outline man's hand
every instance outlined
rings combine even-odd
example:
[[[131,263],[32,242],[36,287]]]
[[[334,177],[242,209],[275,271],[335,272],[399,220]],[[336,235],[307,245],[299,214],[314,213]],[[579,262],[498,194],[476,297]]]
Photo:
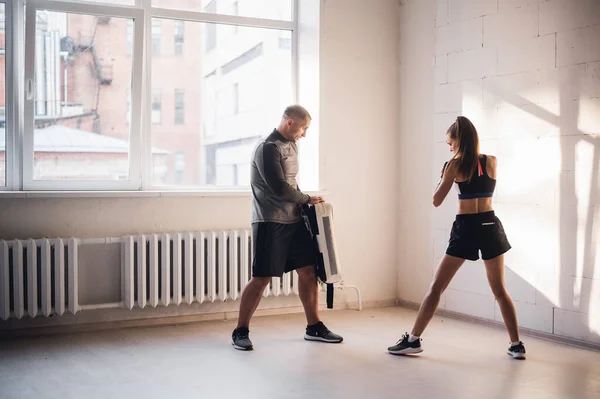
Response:
[[[312,197],[311,195],[310,199],[310,203],[312,204],[316,204],[324,202],[324,200],[323,198],[319,196],[320,197]]]

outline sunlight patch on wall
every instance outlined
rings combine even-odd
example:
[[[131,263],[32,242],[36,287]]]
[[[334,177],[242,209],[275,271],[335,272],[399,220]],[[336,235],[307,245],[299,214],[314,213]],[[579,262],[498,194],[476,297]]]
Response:
[[[496,144],[499,159],[498,172],[499,187],[498,188],[498,200],[522,203],[556,205],[555,193],[558,192],[560,180],[560,166],[559,161],[561,148],[559,138],[552,138],[540,139],[530,138],[518,140],[501,140]]]
[[[579,105],[578,122],[578,127],[581,132],[586,134],[595,135],[595,137],[600,137],[600,98],[594,98],[590,99],[582,99],[578,101]]]
[[[592,144],[586,141],[579,141],[575,147],[575,192],[577,203],[577,230],[576,234],[578,243],[583,243],[584,245],[578,246],[575,275],[579,276],[583,274],[586,260],[587,260],[584,251],[585,246],[591,244],[591,237],[587,237],[588,227],[588,213],[594,209],[590,209],[590,196],[592,187],[590,177],[593,172],[593,164],[595,148]],[[581,282],[576,280],[574,288],[574,305],[578,307],[581,291]],[[594,219],[590,222],[594,223]]]
[[[588,323],[590,331],[595,334],[600,335],[600,281],[595,278],[592,282],[592,287],[590,295],[590,300],[588,317]]]

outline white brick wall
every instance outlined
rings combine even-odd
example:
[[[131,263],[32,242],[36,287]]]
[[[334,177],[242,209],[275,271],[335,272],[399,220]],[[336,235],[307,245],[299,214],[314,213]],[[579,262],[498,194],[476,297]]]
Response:
[[[556,293],[557,289],[553,290],[553,292],[548,292],[544,293],[537,289],[536,290],[536,299],[535,304],[538,306],[542,306],[554,309],[555,304],[558,303],[558,294]],[[554,275],[549,276],[547,275],[542,275],[536,279],[537,285],[543,286],[554,285],[556,280]]]
[[[483,35],[483,18],[477,18],[461,22],[454,23],[436,28],[436,54],[444,54],[479,48],[482,47]]]
[[[535,304],[536,302],[536,291],[533,283],[530,283],[524,278],[509,267],[506,267],[505,272],[505,281],[507,290],[514,301],[522,303]]]
[[[448,83],[448,55],[444,54],[435,56],[435,84],[443,84]]]
[[[491,14],[497,12],[497,0],[449,0],[449,17],[452,22],[456,22],[466,20]]]
[[[548,0],[498,0],[498,10],[501,11],[509,9],[519,8],[534,5],[536,6]]]
[[[600,25],[600,3],[596,0],[548,0],[539,4],[539,26],[541,35],[558,32],[563,32],[583,27]]]
[[[466,51],[457,53],[452,53],[448,55],[448,82],[458,82],[493,76],[497,74],[497,48],[478,48],[480,49]]]
[[[591,320],[590,315],[586,313],[570,311],[561,309],[554,309],[554,333],[563,336],[600,343],[600,334],[598,329],[591,329],[591,323],[598,323]]]
[[[456,274],[448,288],[452,290],[472,293],[487,297],[493,298],[493,294],[489,286],[487,279],[485,267],[481,259],[475,262],[465,262]]]
[[[435,0],[435,18],[436,26],[440,26],[447,25],[449,22],[448,8],[449,2],[448,0]]]
[[[600,96],[599,98],[575,100],[575,105],[578,109],[578,127],[579,131],[585,134],[600,136]]]
[[[446,157],[449,159],[451,154],[446,143],[445,133],[451,124],[455,122],[457,117],[460,116],[460,112],[452,112],[448,113],[442,113],[434,115],[434,127],[436,134],[435,138],[436,142],[440,142],[446,144],[444,155]],[[440,158],[436,158],[437,161]],[[435,171],[439,170],[439,168]]]
[[[566,310],[588,313],[587,311],[592,301],[598,301],[600,298],[600,279],[596,279],[572,276],[565,272],[560,274],[560,283],[558,291],[559,297],[559,308]]]
[[[556,60],[557,66],[564,66],[591,62],[600,61],[600,45],[598,45],[598,39],[600,36],[600,25],[589,27],[563,32],[557,32],[557,43]]]
[[[482,104],[482,80],[472,80],[463,82],[450,83],[442,85],[437,85],[435,89],[435,113],[461,112],[464,108],[466,104]]]
[[[539,35],[538,22],[538,5],[530,5],[520,8],[508,8],[484,17],[483,45],[487,47],[491,46],[496,47],[521,41],[525,38],[533,38]]]
[[[546,207],[541,205],[505,203],[496,202],[496,212],[502,222],[512,248],[505,256],[506,265],[517,273],[528,282],[535,286],[535,280],[540,275],[554,275],[557,263],[561,253],[556,232],[560,226],[556,215],[557,207]]]
[[[524,38],[516,42],[506,43],[502,43],[498,49],[498,73],[501,75],[505,74],[518,73],[543,69],[553,68],[555,65],[555,59],[556,55],[555,48],[555,34],[530,38]]]
[[[532,104],[517,106],[510,106],[498,108],[497,126],[498,130],[498,136],[505,139],[524,139],[544,137],[557,136],[560,130],[557,124],[558,118],[550,115],[537,105]],[[524,159],[525,163],[528,160]]]
[[[468,292],[459,291],[448,289],[445,296],[445,309],[453,311],[467,314],[483,318],[494,319],[495,307],[495,299],[491,296],[486,296]]]
[[[515,301],[515,306],[517,313],[519,326],[548,333],[552,333],[553,327],[553,313],[554,309],[552,307],[520,302]],[[495,320],[503,323],[502,313],[497,303],[495,303]]]
[[[584,98],[588,97],[592,98],[596,97],[600,97],[600,62],[595,63],[588,63],[585,65],[586,69],[584,74],[581,79],[581,83],[580,98]]]
[[[596,98],[600,97],[600,62],[588,63],[539,71],[537,79],[539,90],[538,88],[537,96],[534,102],[539,103],[557,103],[563,100],[575,100],[585,98]]]
[[[534,104],[553,104],[555,114],[558,115],[561,100],[576,100],[584,98],[600,98],[600,62],[589,63],[571,66],[547,69],[536,71],[491,77],[483,80],[483,99],[485,108],[491,108],[509,106],[520,106]]]
[[[600,140],[600,0],[423,0],[422,7],[429,7],[430,25],[423,27],[420,35],[431,31],[435,36],[435,43],[412,36],[409,44],[429,53],[428,62],[412,65],[412,74],[429,68],[430,81],[413,82],[409,75],[400,89],[403,99],[423,98],[423,93],[433,92],[433,102],[420,102],[421,121],[404,128],[400,142],[413,143],[408,134],[426,134],[431,140],[428,170],[421,173],[413,172],[423,155],[404,153],[399,169],[411,170],[400,184],[420,186],[427,179],[431,180],[431,190],[424,190],[416,203],[429,204],[442,165],[449,155],[443,134],[459,114],[469,117],[478,129],[482,152],[497,155],[499,162],[495,209],[504,224],[512,249],[505,255],[507,288],[515,301],[520,325],[524,327],[600,343],[600,186],[599,166]],[[418,207],[430,221],[430,234],[411,235],[412,224],[401,224],[401,234],[406,240],[405,249],[418,248],[417,252],[426,253],[433,263],[418,272],[418,282],[399,289],[399,296],[404,299],[403,288],[412,299],[424,296],[433,273],[444,253],[458,201],[452,190],[441,208]],[[451,310],[501,321],[501,315],[488,286],[483,263],[465,262],[444,295],[440,307]],[[417,109],[405,101],[401,103],[400,115],[414,114]],[[419,266],[405,264],[400,268],[410,274]],[[400,202],[401,213],[411,212],[415,205],[407,209],[403,198]],[[400,59],[415,59],[409,51],[401,52]],[[422,123],[434,130],[421,133]]]
[[[432,170],[432,181],[435,185],[439,182],[441,169],[444,163],[450,159],[452,155],[449,150],[449,147],[443,138],[443,134],[439,136],[441,136],[442,140],[436,141],[435,146],[433,150],[435,159],[434,162],[438,167]]]
[[[540,89],[539,78],[542,72],[537,72],[517,73],[509,75],[490,77],[483,80],[483,104],[484,108],[494,108],[512,106],[517,107],[533,103],[537,103],[541,98],[546,97],[542,94],[539,94]]]

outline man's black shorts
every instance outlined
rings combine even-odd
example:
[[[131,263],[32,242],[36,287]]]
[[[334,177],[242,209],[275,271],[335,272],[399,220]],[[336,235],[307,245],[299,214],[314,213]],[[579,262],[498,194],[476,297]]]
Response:
[[[507,252],[511,247],[499,218],[495,216],[494,211],[475,214],[465,214],[457,215],[452,227],[449,243],[446,254],[460,258],[474,261],[479,259],[479,250],[481,250],[482,259],[487,260],[492,259]]]
[[[317,252],[311,236],[304,222],[300,222],[292,224],[286,224],[271,222],[252,223],[253,245],[254,251],[252,269],[252,277],[280,277],[285,273],[307,266],[315,265]]]

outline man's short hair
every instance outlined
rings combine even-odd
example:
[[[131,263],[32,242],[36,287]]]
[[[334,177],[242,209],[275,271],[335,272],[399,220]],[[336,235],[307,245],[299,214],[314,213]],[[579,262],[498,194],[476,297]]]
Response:
[[[287,119],[294,119],[294,120],[298,119],[303,120],[312,119],[312,118],[308,111],[303,107],[299,105],[291,105],[286,108],[283,114],[283,117]]]

